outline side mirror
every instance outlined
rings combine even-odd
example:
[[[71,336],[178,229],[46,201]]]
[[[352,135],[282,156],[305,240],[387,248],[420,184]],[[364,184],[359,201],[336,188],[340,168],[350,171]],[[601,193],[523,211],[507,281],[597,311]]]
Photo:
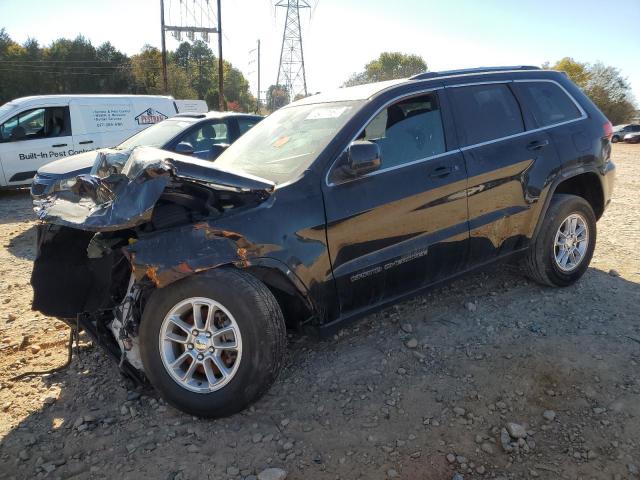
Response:
[[[379,169],[382,163],[382,157],[379,145],[373,142],[362,140],[356,140],[348,147],[347,154],[347,163],[346,167],[350,176],[354,177],[361,176]]]
[[[190,143],[186,142],[180,142],[175,148],[175,152],[180,154],[187,155],[191,155],[194,153],[194,149],[192,145]]]

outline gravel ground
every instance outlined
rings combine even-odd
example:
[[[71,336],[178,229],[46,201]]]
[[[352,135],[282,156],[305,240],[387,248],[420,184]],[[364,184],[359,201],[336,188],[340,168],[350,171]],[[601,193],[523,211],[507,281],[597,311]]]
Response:
[[[521,277],[514,267],[497,267],[368,317],[327,340],[290,335],[288,364],[269,394],[243,414],[216,421],[202,421],[167,407],[152,390],[134,390],[103,354],[83,338],[80,353],[62,373],[13,382],[9,378],[23,371],[48,368],[65,363],[67,326],[31,311],[29,279],[34,252],[34,222],[26,192],[3,192],[0,201],[0,478],[148,478],[171,479],[279,478],[298,479],[530,479],[637,479],[640,466],[640,247],[640,145],[614,145],[618,177],[613,203],[599,223],[599,240],[591,267],[578,284],[565,289],[545,289]]]

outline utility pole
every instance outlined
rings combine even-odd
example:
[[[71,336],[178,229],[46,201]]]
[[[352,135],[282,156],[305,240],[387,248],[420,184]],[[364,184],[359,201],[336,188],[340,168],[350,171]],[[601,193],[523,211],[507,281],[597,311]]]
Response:
[[[257,108],[256,113],[260,113],[260,74],[261,74],[260,69],[260,60],[261,56],[260,43],[260,39],[258,39],[257,44]]]
[[[311,8],[306,0],[280,0],[274,5],[277,7],[282,7],[286,8],[286,15],[277,81],[277,85],[284,85],[287,89],[290,101],[291,101],[299,94],[307,95],[306,75],[305,70],[300,20],[300,9],[305,8]]]
[[[253,57],[254,53],[257,53],[257,58],[249,60],[248,65],[253,65],[251,64],[257,63],[257,84],[256,107],[255,112],[258,113],[260,112],[260,93],[261,74],[260,70],[261,66],[260,62],[261,52],[261,42],[259,38],[257,41],[257,48],[252,49],[248,52],[251,58]],[[254,69],[247,73],[251,75],[256,72]]]
[[[218,66],[219,106],[220,110],[224,110],[223,71],[222,42],[221,17],[221,0],[217,0],[217,28],[209,26],[203,26],[202,15],[199,23],[194,13],[193,18],[195,25],[184,25],[180,16],[180,25],[165,25],[165,11],[164,0],[160,0],[161,14],[161,32],[162,54],[162,63],[164,90],[168,93],[167,58],[165,32],[172,32],[177,40],[181,41],[183,32],[187,33],[187,38],[193,41],[196,33],[200,33],[204,42],[209,42],[209,33],[218,33]],[[170,5],[172,0],[168,0]],[[171,6],[168,11],[171,12]],[[182,0],[179,4],[182,5]]]
[[[222,41],[221,16],[221,0],[217,0],[217,5],[218,13],[217,17],[218,23],[217,31],[218,35],[218,73],[219,95],[219,107],[220,111],[225,111],[224,90],[224,81],[223,64]]]
[[[164,0],[160,0],[161,12],[161,36],[162,58],[162,69],[163,77],[164,93],[167,94],[168,92],[168,86],[167,63],[166,45],[165,34],[165,30],[164,7]]]

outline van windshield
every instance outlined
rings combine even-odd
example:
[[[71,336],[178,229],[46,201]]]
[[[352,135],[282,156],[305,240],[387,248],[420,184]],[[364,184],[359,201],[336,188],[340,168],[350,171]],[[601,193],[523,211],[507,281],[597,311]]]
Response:
[[[322,150],[326,147],[336,134],[356,112],[362,101],[345,101],[293,106],[280,109],[263,120],[232,144],[216,161],[216,166],[226,170],[248,173],[280,184],[297,178],[313,163]]]
[[[168,119],[147,128],[130,137],[115,148],[118,149],[131,149],[140,146],[146,146],[162,148],[177,135],[187,129],[194,122],[182,119]]]

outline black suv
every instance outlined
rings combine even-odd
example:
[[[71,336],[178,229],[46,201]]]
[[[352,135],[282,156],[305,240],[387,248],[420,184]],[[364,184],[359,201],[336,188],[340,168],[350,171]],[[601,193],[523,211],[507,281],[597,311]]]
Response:
[[[133,376],[150,381],[171,404],[199,416],[223,416],[241,410],[267,390],[281,366],[286,344],[285,327],[299,327],[327,333],[344,323],[487,264],[511,257],[519,259],[524,272],[541,284],[562,287],[577,281],[589,266],[596,240],[596,223],[610,201],[615,168],[610,159],[612,126],[601,112],[564,74],[530,67],[508,67],[419,74],[411,79],[359,86],[303,99],[273,113],[231,146],[213,164],[159,150],[140,148],[129,154],[106,153],[97,159],[92,175],[78,177],[72,187],[53,198],[39,212],[38,252],[33,271],[34,309],[79,324]]]

